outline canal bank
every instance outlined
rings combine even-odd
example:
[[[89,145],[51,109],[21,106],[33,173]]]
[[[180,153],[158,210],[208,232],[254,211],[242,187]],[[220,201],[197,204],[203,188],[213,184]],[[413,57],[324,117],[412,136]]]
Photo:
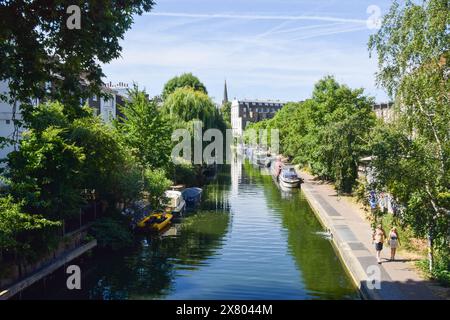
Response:
[[[378,266],[371,237],[372,232],[369,223],[363,219],[363,215],[360,209],[346,199],[338,197],[332,185],[321,182],[302,170],[300,174],[304,181],[302,185],[302,191],[311,206],[324,227],[331,231],[335,248],[364,299],[383,300],[428,300],[441,299],[433,290],[434,282],[423,280],[411,264],[413,262],[399,256],[395,261],[389,261],[389,246],[382,251],[382,264]],[[378,287],[373,279],[379,279]]]
[[[46,281],[46,277],[52,274],[57,270],[65,266],[93,249],[97,246],[97,240],[85,241],[87,226],[66,236],[65,242],[61,244],[59,250],[55,250],[52,254],[53,258],[44,259],[40,262],[30,267],[31,271],[5,287],[6,288],[0,287],[0,300],[7,300],[19,295],[25,290],[40,281]]]

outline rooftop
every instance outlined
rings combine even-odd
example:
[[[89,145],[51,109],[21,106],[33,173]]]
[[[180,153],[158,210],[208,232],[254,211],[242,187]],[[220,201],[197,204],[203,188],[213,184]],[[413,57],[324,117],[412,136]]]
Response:
[[[245,102],[260,103],[279,103],[284,104],[287,102],[279,100],[265,99],[247,99],[249,98],[239,99],[235,98],[233,99],[239,101],[237,102],[242,102],[247,103]]]

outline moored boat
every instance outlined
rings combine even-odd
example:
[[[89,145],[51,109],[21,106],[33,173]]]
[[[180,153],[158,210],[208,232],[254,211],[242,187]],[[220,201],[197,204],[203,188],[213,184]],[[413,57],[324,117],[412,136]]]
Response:
[[[286,166],[281,169],[281,172],[279,176],[279,181],[281,186],[289,188],[295,188],[300,186],[301,180],[298,176],[293,166]]]
[[[266,164],[266,162],[269,157],[269,155],[267,151],[260,149],[253,153],[253,163],[256,165],[261,166],[265,166]]]
[[[162,230],[170,224],[173,217],[173,215],[169,213],[159,212],[155,213],[153,213],[143,219],[137,223],[137,227],[143,230],[154,231],[158,231],[158,232]]]
[[[166,210],[166,212],[169,212],[176,216],[180,216],[184,213],[186,205],[186,203],[180,191],[170,190],[165,191],[164,197],[167,199],[167,203],[162,203]]]
[[[190,188],[186,188],[181,192],[184,200],[185,200],[187,209],[188,208],[193,208],[199,205],[201,201],[202,191],[204,191],[200,188],[194,187]]]

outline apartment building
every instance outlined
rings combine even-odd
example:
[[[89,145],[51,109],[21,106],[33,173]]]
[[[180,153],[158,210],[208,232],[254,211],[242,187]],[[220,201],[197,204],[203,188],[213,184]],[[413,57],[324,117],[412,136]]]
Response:
[[[277,100],[249,100],[245,99],[243,100],[233,99],[231,107],[231,123],[232,127],[233,135],[238,136],[242,135],[246,127],[251,123],[257,122],[262,120],[269,119],[274,117],[275,113],[283,107],[285,103]]]

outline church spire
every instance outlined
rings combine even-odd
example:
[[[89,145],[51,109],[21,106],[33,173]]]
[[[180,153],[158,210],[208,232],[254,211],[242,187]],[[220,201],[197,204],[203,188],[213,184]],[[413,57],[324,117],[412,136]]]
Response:
[[[224,94],[222,104],[228,103],[228,99],[227,84],[225,79],[224,88]]]

